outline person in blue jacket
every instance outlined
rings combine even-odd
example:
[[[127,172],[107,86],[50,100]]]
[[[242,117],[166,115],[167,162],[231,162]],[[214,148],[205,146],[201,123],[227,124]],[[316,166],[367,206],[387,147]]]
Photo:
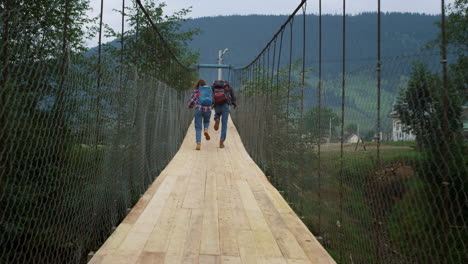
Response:
[[[196,133],[196,150],[201,150],[201,139],[202,123],[204,130],[204,135],[206,140],[210,140],[210,137],[208,131],[210,123],[210,119],[212,110],[212,106],[214,101],[213,93],[211,87],[210,88],[205,80],[200,80],[195,84],[195,88],[192,94],[190,100],[188,104],[188,108],[195,108],[194,116],[196,121],[194,122]]]

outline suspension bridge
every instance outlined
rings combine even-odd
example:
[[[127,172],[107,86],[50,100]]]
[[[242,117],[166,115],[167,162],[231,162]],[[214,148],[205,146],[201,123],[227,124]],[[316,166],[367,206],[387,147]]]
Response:
[[[365,45],[360,41],[350,41],[346,0],[342,1],[339,30],[342,43],[328,43],[323,30],[322,1],[302,0],[252,61],[243,67],[222,65],[238,98],[238,107],[231,110],[225,149],[218,148],[220,133],[210,128],[211,140],[203,140],[201,151],[195,149],[192,111],[185,108],[193,81],[200,78],[199,68],[219,67],[211,64],[198,64],[181,34],[171,31],[178,26],[177,19],[161,16],[162,7],[151,1],[122,1],[120,33],[105,26],[106,0],[100,0],[100,16],[95,20],[86,17],[87,0],[42,0],[37,2],[2,0],[1,10],[0,175],[0,263],[283,263],[466,263],[468,259],[466,244],[467,180],[465,116],[466,108],[464,55],[448,50],[446,7],[445,1],[433,0],[441,5],[439,40],[429,48],[417,47],[407,54],[385,56],[382,38],[394,38],[382,29],[381,0],[376,0],[377,12],[371,15],[374,41],[369,46],[375,54],[369,58],[347,53],[350,47]],[[99,42],[97,48],[85,50],[82,45],[84,36],[83,25],[94,22]],[[105,45],[101,39],[106,34],[116,37],[116,43]],[[332,59],[322,57],[327,48],[337,55]]]
[[[301,221],[247,153],[232,121],[229,125],[230,140],[225,150],[218,147],[218,142],[210,141],[204,144],[201,152],[194,151],[194,131],[190,129],[179,151],[173,159],[93,258],[90,263],[336,263],[329,255]],[[213,138],[219,138],[219,133],[215,133]]]

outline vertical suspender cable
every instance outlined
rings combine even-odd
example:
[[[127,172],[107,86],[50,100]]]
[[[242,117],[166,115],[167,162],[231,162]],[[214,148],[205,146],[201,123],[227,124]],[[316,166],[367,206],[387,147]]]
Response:
[[[135,40],[137,48],[136,52],[137,54],[137,59],[138,61],[139,50],[138,46],[139,36],[140,16],[140,8],[138,8],[138,5],[136,1],[135,2],[135,7],[137,11],[136,14],[137,19],[136,24]]]
[[[272,94],[274,82],[273,81],[275,69],[276,53],[277,43],[277,39],[275,39],[274,44],[273,60],[272,63],[271,78],[270,78],[271,80],[270,95]]]
[[[344,122],[345,92],[346,78],[345,74],[346,68],[346,0],[343,0],[343,15],[342,22],[343,26],[342,33],[342,42],[343,40],[342,49],[342,91],[341,114],[341,133],[340,138],[341,136],[340,143],[340,164],[339,197],[339,207],[340,205],[339,220],[340,223],[339,228],[339,245],[340,263],[344,262],[343,261],[343,237],[342,239],[343,234],[342,230],[343,222],[343,164],[344,162],[343,157],[344,129]]]
[[[267,84],[266,91],[268,94],[270,83],[269,77],[270,67],[270,48],[269,46],[267,53],[268,54],[267,57],[267,63],[266,70],[267,68],[266,74]]]
[[[123,118],[122,119],[123,113],[123,86],[123,75],[124,53],[124,42],[125,26],[124,28],[125,20],[125,0],[122,0],[122,6],[121,29],[121,40],[120,63],[119,82],[118,111],[118,131],[119,135],[122,132],[121,129]],[[123,166],[126,153],[122,155],[119,155],[121,161],[119,165],[119,168],[117,173],[122,177],[123,177]],[[118,144],[121,144],[120,137],[117,140]]]
[[[305,78],[305,73],[306,51],[306,21],[307,1],[302,7],[303,15],[303,29],[302,58],[302,67],[301,94],[301,98],[299,128],[299,132],[301,136],[304,135],[304,119],[303,121],[304,113],[304,100]],[[299,212],[301,217],[304,218],[303,205],[303,199],[299,199]],[[300,166],[299,173],[299,177],[302,179],[304,176],[304,170],[303,166]],[[305,197],[303,195],[302,187],[299,191],[301,197]],[[304,157],[305,153],[301,153],[301,157]],[[301,146],[300,151],[305,151]]]
[[[101,0],[100,13],[99,37],[98,54],[97,75],[97,88],[96,90],[97,94],[96,107],[97,105],[96,126],[96,150],[97,150],[99,142],[99,138],[100,134],[99,132],[100,124],[99,118],[100,120],[100,112],[101,96],[100,92],[101,82],[101,75],[102,67],[101,63],[102,49],[102,38],[103,16],[103,6],[104,0]],[[98,153],[98,151],[95,152]]]
[[[266,77],[266,73],[265,75],[266,70],[265,63],[266,65],[265,60],[266,62],[265,57],[265,52],[262,56],[262,70],[261,68],[262,73],[261,78],[262,76],[262,93],[264,93],[263,89],[264,90],[266,90],[265,88],[267,87],[266,80],[267,82]]]
[[[289,112],[290,106],[289,108],[290,99],[291,81],[292,67],[293,37],[293,28],[294,18],[293,18],[290,23],[290,44],[289,61],[288,82],[287,94],[287,98],[286,125],[286,134],[287,138],[290,138],[289,131],[289,125],[290,121]],[[289,202],[291,197],[290,188],[290,180],[287,181],[286,190],[287,188],[286,196],[289,197]],[[287,178],[289,179],[291,177],[290,173],[290,169],[288,169],[288,173]],[[290,153],[288,150],[287,154],[288,160],[290,160]]]
[[[10,8],[10,0],[5,0],[5,8],[4,12],[2,39],[3,44],[2,47],[2,85],[1,89],[4,89],[0,93],[0,105],[6,105],[7,97],[7,90],[9,75],[9,32]],[[5,126],[7,117],[7,111],[5,107],[1,107],[4,109],[0,109],[0,186],[5,186],[6,186],[5,182],[7,177],[5,174],[5,161],[6,155],[8,151],[5,145],[6,130]],[[0,198],[3,198],[4,188],[0,187]]]
[[[378,4],[377,21],[377,66],[376,68],[377,72],[377,168],[380,169],[382,165],[380,155],[381,133],[381,72],[381,1],[377,0]],[[381,216],[377,214],[377,223],[375,223],[377,230],[376,235],[379,237],[376,237],[377,257],[377,262],[382,264],[382,238],[380,237],[382,233],[380,228]]]
[[[276,95],[275,99],[277,100],[274,104],[275,108],[276,106],[275,112],[278,113],[279,92],[280,80],[280,69],[281,67],[280,62],[281,64],[282,48],[283,42],[284,30],[282,30],[280,36],[280,41],[278,53],[278,59],[276,73]],[[281,188],[285,188],[283,184],[283,182],[284,182],[282,177],[278,177],[278,183]],[[276,116],[275,121],[276,130],[278,131],[279,129],[279,120],[278,116]]]
[[[378,135],[377,140],[377,160],[379,168],[382,164],[381,165],[380,154],[381,132],[381,76],[381,2],[382,1],[378,0],[378,11],[377,15],[378,19],[378,26],[377,33],[378,31],[377,46],[377,98],[377,131]]]
[[[279,86],[280,70],[281,64],[280,66],[281,60],[282,47],[283,41],[283,32],[285,31],[281,31],[280,43],[278,55],[278,61],[277,72],[276,89],[276,96],[280,95],[278,94]]]
[[[60,78],[58,96],[56,106],[57,107],[56,112],[59,124],[60,137],[58,146],[59,150],[58,156],[60,161],[63,153],[64,135],[65,131],[64,130],[65,122],[64,117],[65,119],[64,113],[65,109],[64,102],[65,90],[64,92],[65,80],[65,75],[67,70],[68,58],[68,33],[69,11],[69,0],[65,0],[64,5],[64,21],[63,30],[62,53],[62,58],[60,70]]]
[[[452,136],[450,132],[449,123],[449,118],[448,114],[449,110],[449,94],[447,66],[447,42],[446,23],[446,19],[445,0],[441,0],[441,33],[442,37],[441,50],[442,59],[441,61],[443,69],[443,97],[442,101],[443,109],[443,121],[442,126],[445,140],[443,140],[442,153],[443,161],[443,181],[442,183],[444,195],[444,206],[443,213],[445,218],[445,223],[447,223],[445,230],[449,229],[448,225],[450,225],[450,218],[448,215],[448,211],[451,210],[451,204],[449,194],[449,190],[451,182],[450,176],[449,163],[449,146]],[[449,239],[448,235],[448,231],[444,231],[444,240],[445,245],[448,245]]]
[[[121,26],[121,42],[120,61],[120,74],[119,72],[120,89],[122,89],[123,83],[123,71],[124,53],[124,42],[125,26],[124,28],[125,20],[125,0],[122,0],[122,7]]]
[[[273,105],[274,103],[272,99],[273,95],[274,77],[275,68],[276,54],[277,42],[277,38],[275,38],[274,42],[273,55],[270,73],[271,73],[271,76],[269,77],[270,81],[270,88],[268,93],[269,113],[270,113],[269,118],[270,116],[269,125],[269,129],[268,133],[270,142],[274,141],[273,140],[271,136],[271,132],[275,129],[273,126],[273,116],[274,110]],[[270,167],[273,167],[274,161],[274,151],[273,146],[274,145],[270,144],[268,145],[269,151],[269,157]],[[274,185],[276,183],[276,179],[274,178],[272,180]],[[268,176],[270,176],[275,177],[274,173]],[[269,67],[270,69],[270,64]]]
[[[9,49],[8,51],[9,43],[9,23],[11,7],[10,0],[5,0],[5,9],[3,12],[5,13],[3,23],[2,42],[3,40],[2,51],[3,62],[2,75],[3,82],[2,84],[4,91],[4,93],[2,93],[2,97],[6,96],[6,88],[8,80],[9,74]],[[5,102],[3,97],[2,99],[2,103],[6,103]]]
[[[303,133],[303,124],[304,104],[304,98],[305,78],[305,71],[306,51],[306,13],[307,3],[305,3],[302,8],[303,10],[303,42],[302,59],[303,57],[302,64],[302,76],[301,97],[300,118],[301,122],[300,127],[301,133]]]
[[[95,124],[96,122],[95,149],[95,160],[98,161],[100,160],[100,157],[98,149],[99,144],[100,132],[100,118],[101,112],[100,114],[101,96],[100,90],[101,82],[101,67],[102,45],[102,37],[103,15],[103,4],[104,0],[101,0],[100,13],[99,37],[98,50],[97,74],[97,82],[96,91],[97,95],[96,100],[96,119]],[[97,228],[96,224],[97,214],[93,206],[93,223],[92,228],[94,234]],[[94,171],[95,171],[95,181],[98,177],[99,170],[97,165]]]
[[[319,78],[317,99],[318,101],[318,138],[317,142],[318,146],[318,202],[319,207],[318,214],[318,234],[321,235],[321,136],[322,138],[321,131],[321,105],[322,73],[322,0],[319,0],[319,63],[318,78]]]
[[[444,91],[443,96],[443,120],[444,124],[443,124],[445,136],[448,140],[449,136],[448,111],[448,87],[447,64],[447,40],[445,16],[446,16],[445,11],[445,0],[441,0],[441,9],[442,7],[441,16],[441,29],[442,41],[441,45],[442,61],[441,61],[443,68],[443,87]]]
[[[293,18],[290,23],[290,44],[289,61],[288,80],[287,100],[287,109],[286,113],[287,121],[287,125],[286,127],[288,131],[289,123],[289,109],[290,95],[291,83],[292,63],[293,42],[293,28],[294,18]]]

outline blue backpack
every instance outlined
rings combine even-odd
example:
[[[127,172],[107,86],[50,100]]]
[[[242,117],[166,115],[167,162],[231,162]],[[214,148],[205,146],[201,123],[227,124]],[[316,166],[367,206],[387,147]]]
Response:
[[[210,106],[213,104],[212,97],[212,91],[211,87],[207,86],[202,86],[198,87],[199,91],[198,97],[199,96],[198,104],[204,106]]]

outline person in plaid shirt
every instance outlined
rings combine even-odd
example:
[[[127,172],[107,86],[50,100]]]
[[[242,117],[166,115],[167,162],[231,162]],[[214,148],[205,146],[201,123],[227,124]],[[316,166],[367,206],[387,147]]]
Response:
[[[204,130],[204,135],[206,140],[210,140],[210,137],[208,131],[210,123],[210,119],[212,110],[212,106],[214,101],[213,93],[211,87],[208,86],[206,81],[200,80],[195,84],[195,88],[192,94],[190,100],[188,104],[188,108],[194,108],[194,112],[196,136],[196,150],[201,150],[201,137],[202,123]]]

